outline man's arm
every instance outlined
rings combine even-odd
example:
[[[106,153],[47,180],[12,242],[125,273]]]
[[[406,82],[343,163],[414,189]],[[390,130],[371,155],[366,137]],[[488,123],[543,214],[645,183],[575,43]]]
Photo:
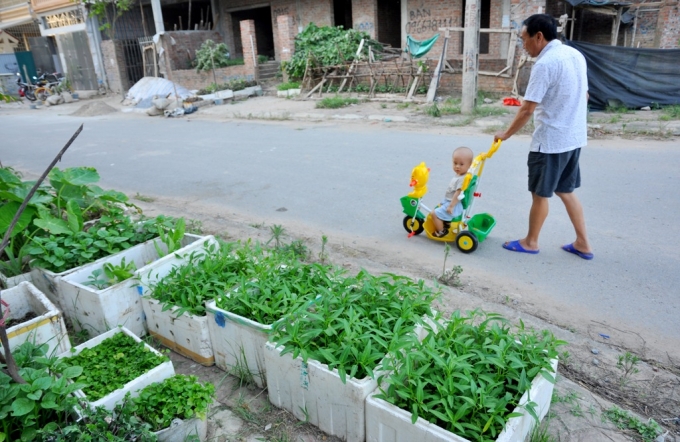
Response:
[[[505,131],[496,133],[494,137],[494,141],[499,141],[497,140],[505,141],[517,132],[528,122],[536,108],[537,103],[535,102],[524,100],[514,119],[510,125]]]

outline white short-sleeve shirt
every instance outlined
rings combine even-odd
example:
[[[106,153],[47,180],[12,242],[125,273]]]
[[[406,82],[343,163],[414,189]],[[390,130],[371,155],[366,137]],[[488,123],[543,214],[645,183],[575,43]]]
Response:
[[[581,53],[555,39],[550,42],[540,53],[533,67],[524,100],[537,103],[534,115],[535,128],[531,145],[531,151],[549,153],[561,153],[584,147],[587,143],[587,96],[588,86],[586,61]]]

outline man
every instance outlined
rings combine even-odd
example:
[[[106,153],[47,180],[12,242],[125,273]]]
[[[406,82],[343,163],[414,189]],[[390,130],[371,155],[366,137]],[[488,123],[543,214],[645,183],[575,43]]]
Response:
[[[532,57],[538,57],[532,70],[524,101],[512,123],[505,131],[495,134],[495,140],[506,140],[518,131],[534,116],[535,127],[528,160],[529,178],[529,190],[532,194],[532,203],[529,219],[529,228],[526,238],[507,242],[502,246],[508,250],[533,254],[539,253],[539,235],[549,210],[549,199],[554,193],[563,201],[576,233],[576,241],[561,248],[589,261],[593,255],[587,235],[583,211],[580,201],[573,192],[580,184],[579,156],[581,148],[587,144],[587,67],[584,57],[576,50],[561,43],[557,37],[557,21],[549,15],[537,14],[525,19],[520,35],[526,52]]]

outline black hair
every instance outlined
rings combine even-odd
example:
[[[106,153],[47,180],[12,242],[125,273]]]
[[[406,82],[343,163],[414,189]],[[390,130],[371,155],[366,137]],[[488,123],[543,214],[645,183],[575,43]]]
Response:
[[[524,20],[523,25],[527,28],[526,32],[531,38],[539,32],[542,33],[546,41],[551,41],[557,37],[557,20],[551,16],[546,14],[535,14]]]

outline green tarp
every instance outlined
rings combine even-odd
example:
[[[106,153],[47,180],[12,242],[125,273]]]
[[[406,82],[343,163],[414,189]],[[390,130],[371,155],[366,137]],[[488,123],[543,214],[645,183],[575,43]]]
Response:
[[[432,48],[437,40],[441,34],[436,34],[435,36],[427,40],[421,41],[415,40],[409,35],[407,35],[407,38],[405,51],[410,53],[413,58],[419,58],[423,56],[429,52]]]

